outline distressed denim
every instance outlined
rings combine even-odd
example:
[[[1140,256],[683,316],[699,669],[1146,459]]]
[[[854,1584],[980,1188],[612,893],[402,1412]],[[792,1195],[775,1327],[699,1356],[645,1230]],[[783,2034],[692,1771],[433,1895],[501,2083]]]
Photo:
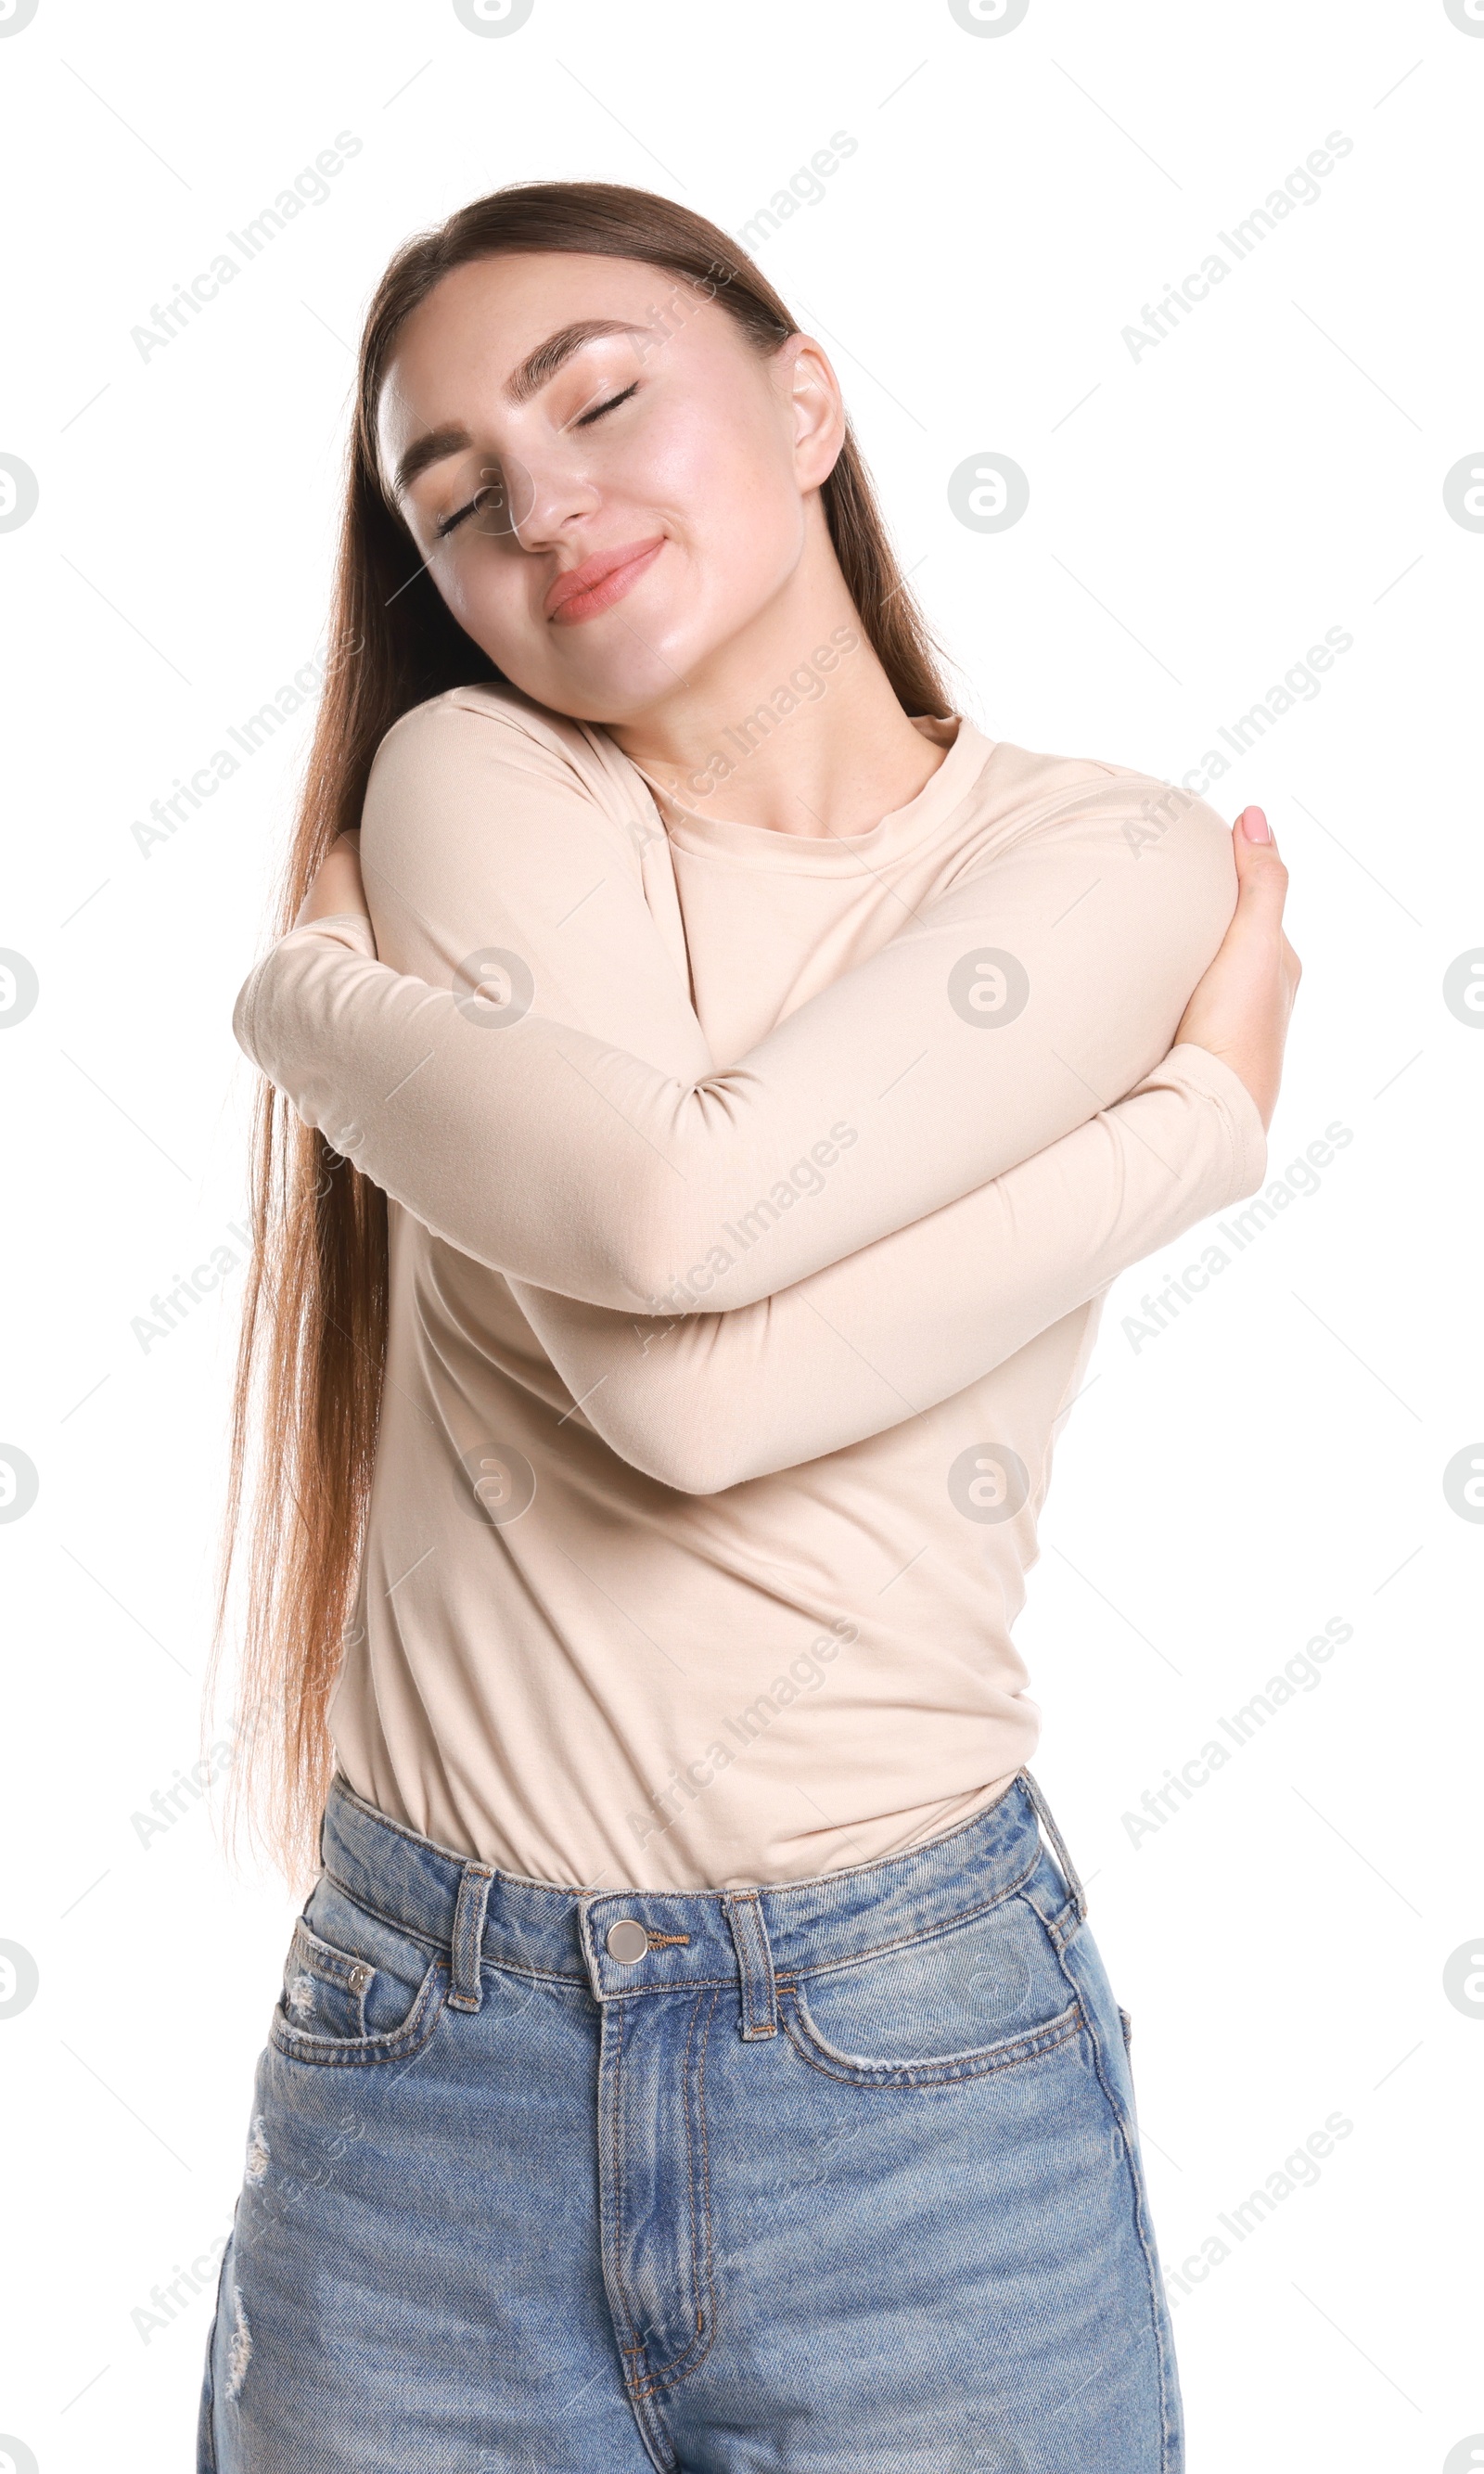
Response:
[[[1179,2474],[1184,2461],[1176,2371],[1138,2150],[1127,2033],[1085,1921],[1085,1899],[1038,1788],[1026,1773],[970,1823],[904,1854],[814,1880],[725,1892],[570,1891],[470,1862],[386,1820],[336,1782],[326,1811],[321,1876],[295,1928],[255,2094],[244,2185],[223,2268],[202,2406],[199,2474],[484,2474],[494,2468],[585,2474]]]

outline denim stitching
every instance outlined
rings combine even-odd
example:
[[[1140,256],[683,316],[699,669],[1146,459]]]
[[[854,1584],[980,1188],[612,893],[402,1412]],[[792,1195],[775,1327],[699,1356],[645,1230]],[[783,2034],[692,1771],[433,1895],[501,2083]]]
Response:
[[[379,2037],[355,2040],[316,2037],[295,2027],[277,2007],[269,2028],[270,2042],[285,2057],[317,2067],[370,2068],[418,2053],[432,2038],[445,2003],[439,1981],[448,1974],[441,1960],[435,1959],[425,1977],[408,2017],[401,2028]]]
[[[373,1904],[360,1889],[345,1881],[328,1864],[324,1869],[324,1878],[362,1913],[386,1925],[432,1951],[440,1952],[449,1945]]]
[[[325,1866],[325,1878],[361,1913],[383,1924],[425,1948],[440,1954],[450,1945],[428,1934],[404,1920],[374,1904],[362,1892],[344,1881],[329,1866]],[[587,1976],[486,1958],[481,1963],[499,1968],[501,1972],[557,1985],[577,1986],[590,1991]]]
[[[1024,1901],[1051,1939],[1058,1956],[1083,1928],[1085,1919],[1074,1897],[1064,1896],[1054,1913],[1047,1913],[1029,1884],[1038,1867],[1038,1862],[1025,1878],[1020,1885]],[[1065,1885],[1063,1880],[1059,1885],[1064,1892]]]
[[[704,2226],[698,2229],[696,2213],[695,2156],[689,2100],[685,2102],[684,2115],[688,2193],[690,2200],[690,2239],[693,2295],[705,2292],[707,2283],[704,2248]],[[703,2136],[703,2164],[704,2168],[704,2067],[710,2010],[699,1999],[693,2004],[688,2027],[684,2059],[683,2092],[689,2099],[692,2046],[704,2009],[706,2016],[701,2031],[698,2060],[699,2093]],[[699,2326],[693,2333],[687,2352],[691,2352],[705,2324],[698,2312]],[[718,1996],[713,1992],[710,2007],[714,2008]],[[671,2372],[679,2366],[669,2365]]]
[[[785,2029],[803,2059],[823,2074],[851,2085],[890,2089],[933,2089],[981,2077],[1040,2058],[1080,2033],[1087,2024],[1075,1986],[1072,2006],[1041,2028],[979,2051],[919,2066],[906,2062],[856,2063],[827,2046],[810,2019],[799,1987],[791,1980],[787,1987]]]
[[[1050,1835],[1053,1854],[1066,1888],[1076,1907],[1079,1923],[1086,1920],[1088,1905],[1085,1889],[1061,1831],[1038,1784],[1028,1768],[1023,1765],[1021,1773],[1036,1820],[1038,1836]]]
[[[994,1892],[993,1896],[939,1921],[926,1933],[903,1933],[892,1940],[849,1953],[844,1958],[825,1961],[809,1971],[811,1975],[848,1965],[949,1930],[1014,1894],[1027,1881],[1044,1851],[1037,1836],[1035,1853],[1025,1872]],[[360,1910],[429,1948],[441,1950],[445,1945],[401,1919],[376,1906],[359,1887],[347,1883],[328,1862],[324,1867],[325,1876]],[[338,1778],[333,1789],[381,1826],[391,1830],[420,1851],[431,1846],[459,1867],[471,1860],[422,1837],[367,1804]],[[953,1831],[910,1853],[951,1848],[955,1839],[965,1836],[981,1826],[986,1813],[997,1809],[1021,1781],[1019,1772],[1008,1789]],[[833,1884],[862,1880],[906,1859],[898,1853],[818,1878]],[[586,1975],[569,1976],[565,1972],[499,1960],[489,1962],[503,1967],[508,1973],[555,1983],[590,1983]],[[602,1896],[679,1896],[703,1898],[721,1895],[704,1892],[673,1894],[620,1887]],[[561,1893],[570,1899],[577,1895],[563,1885],[540,1881],[531,1877],[506,1874],[508,1880]],[[634,1993],[678,1989],[674,1983],[653,1987],[631,1987],[607,1999],[630,1999]],[[760,1885],[761,1894],[787,1897],[793,1884],[784,1883]],[[725,1984],[736,1980],[734,1976],[686,1979],[687,1985]],[[828,1928],[834,1919],[818,1918],[812,1928]],[[777,1928],[780,1934],[789,1928],[786,1913]],[[588,1918],[583,1916],[579,1928],[585,1941]]]
[[[459,1866],[470,1859],[401,1824],[359,1796],[340,1775],[331,1783],[330,1796],[340,1795],[380,1826],[392,1831],[423,1853],[430,1846]]]
[[[1099,2033],[1089,2018],[1088,2030],[1096,2074],[1103,2089],[1124,2154],[1132,2196],[1133,2224],[1145,2265],[1150,2303],[1150,2323],[1155,2341],[1159,2380],[1160,2426],[1160,2474],[1180,2474],[1180,2459],[1172,2401],[1174,2365],[1161,2321],[1146,2195],[1141,2167],[1129,2122],[1107,2074]],[[1079,1989],[1059,1948],[1057,1960],[1075,1997]]]
[[[1131,2122],[1127,2120],[1105,2068],[1101,2038],[1090,2018],[1088,2029],[1095,2070],[1123,2148],[1132,2193],[1134,2227],[1144,2260],[1159,2380],[1161,2474],[1180,2474],[1180,2447],[1177,2419],[1171,2402],[1178,2392],[1174,2385],[1174,2364],[1161,2318],[1162,2292],[1158,2292],[1146,2192]],[[1065,1958],[1065,1948],[1074,1936],[1069,1931],[1062,1942],[1043,1917],[1041,1922],[1056,1953],[1058,1964],[1076,1999],[1080,1990]],[[1039,1914],[1028,1893],[1026,1904]],[[1036,1811],[1038,1840],[1040,1816]]]
[[[1045,1916],[1028,1892],[1025,1903],[1030,1905],[1051,1940],[1058,1956],[1068,1948],[1084,1921],[1078,1915],[1074,1903],[1068,1902],[1054,1917]]]
[[[705,2056],[710,2028],[719,1993],[713,1989],[710,2004],[694,2003],[687,2034],[683,2068],[688,2082],[691,2050],[696,2026],[704,2009],[698,2066],[698,2106],[700,2117],[702,2149],[703,2250],[704,2273],[699,2272],[696,2255],[695,2180],[689,2106],[685,2110],[686,2149],[691,2207],[692,2260],[693,2285],[704,2293],[707,2304],[713,2304],[709,2173],[709,2146],[704,2108]],[[713,2311],[696,2330],[684,2351],[658,2372],[647,2373],[644,2393],[650,2398],[675,2386],[695,2370],[708,2355],[716,2336],[716,2318]]]
[[[961,1909],[921,1930],[902,1932],[892,1939],[858,1949],[839,1958],[823,1960],[816,1965],[795,1971],[811,1977],[853,1966],[900,1950],[931,1942],[1002,1904],[1020,1891],[1037,1867],[1041,1852],[1038,1845],[1024,1872],[986,1899]]]
[[[637,2341],[620,2348],[622,2355],[644,2355],[644,2340],[637,2337],[623,2276],[622,2248],[623,2218],[623,2147],[621,2103],[622,2053],[625,2021],[621,2008],[616,2013],[610,2114],[614,2167],[612,2234],[613,2285],[629,2335]]]
[[[313,1933],[301,1915],[296,1923],[284,1974],[283,2006],[289,2015],[300,2005],[299,1995],[306,2011],[312,2009],[312,1986],[316,1980],[338,1991],[349,2005],[354,2024],[352,2033],[357,2039],[366,2037],[365,2001],[368,1991],[377,1973],[371,1963],[341,1952]]]
[[[737,1961],[740,1994],[741,2032],[745,2041],[763,2041],[776,2032],[776,1980],[771,1946],[756,1889],[723,1896],[721,1910]]]
[[[629,2400],[641,2439],[653,2463],[662,2469],[662,2474],[679,2474],[680,2461],[669,2439],[650,2388],[631,2391]]]
[[[460,1871],[471,1861],[481,1861],[406,1827],[357,1795],[339,1772],[331,1783],[330,1797],[341,1796],[379,1827],[392,1831],[425,1856],[429,1849]],[[523,1887],[533,1887],[569,1901],[580,1894],[571,1885],[546,1880],[538,1877],[525,1876],[499,1866],[503,1878]],[[646,1895],[638,1885],[618,1885],[615,1891],[601,1895]]]
[[[371,1963],[340,1951],[316,1935],[301,1917],[296,1923],[290,1953],[290,1965],[297,1961],[342,1990],[354,1991],[356,1977],[369,1968]]]
[[[485,1919],[493,1870],[481,1864],[469,1863],[463,1872],[456,1902],[450,1938],[451,1984],[449,1999],[450,2005],[467,2014],[477,2013],[483,2002],[482,1964]]]
[[[210,2323],[207,2332],[203,2394],[198,2415],[198,2443],[201,2459],[196,2474],[217,2474],[218,2459],[216,2444],[216,2388],[214,2360],[216,2332],[228,2260],[233,2251],[237,2211],[234,2205],[232,2227],[220,2263]]]
[[[841,1958],[824,1960],[812,1967],[792,1969],[792,1977],[815,1977],[855,1966],[891,1953],[927,1944],[1001,1905],[1022,1889],[1039,1863],[1042,1852],[1038,1844],[1025,1871],[988,1899],[958,1910],[924,1929],[904,1931],[893,1938],[856,1950]],[[615,1989],[603,1997],[605,2001],[617,2003],[684,1990],[738,1984],[740,1977],[740,1967],[721,1977],[687,1977],[663,1980],[652,1985],[636,1984]]]
[[[713,1991],[702,2032],[698,2072],[698,2100],[702,2151],[702,2195],[705,2269],[704,2292],[707,2308],[703,2330],[705,2341],[694,2360],[664,2374],[656,2385],[669,2388],[698,2367],[709,2353],[718,2334],[718,2318],[714,2287],[714,2258],[709,2172],[709,2143],[704,2101],[706,2055],[711,2025],[718,1998],[718,1991]]]
[[[830,1883],[861,1880],[890,1866],[912,1861],[926,1853],[951,1850],[954,1841],[981,1828],[987,1813],[997,1810],[1010,1797],[1022,1775],[1018,1772],[1003,1792],[952,1831],[923,1842],[915,1848],[880,1857],[816,1879]],[[786,1893],[795,1885],[786,1882],[762,1886]]]
[[[653,2397],[662,2386],[669,2385],[693,2365],[688,2359],[694,2352],[695,2339],[694,2334],[679,2355],[661,2371],[650,2371],[645,2365],[644,2394]],[[693,2286],[696,2280],[693,2152],[692,2148],[689,2105],[684,2110],[687,2166],[687,2185],[691,2202],[691,2260]],[[697,2021],[704,2005],[698,1999],[692,2006],[682,2061],[682,2086],[688,2087],[691,2052]],[[673,2446],[666,2433],[666,2444]],[[713,2004],[718,1997],[713,1993]]]
[[[708,2348],[713,2340],[718,2316],[716,2300],[713,2267],[714,2260],[709,2171],[709,2139],[705,2107],[705,2076],[707,2049],[711,2025],[718,1997],[714,1993],[703,2032],[698,2074],[698,2104],[702,2147],[702,2192],[705,2256],[705,2301],[709,2326]]]
[[[860,1880],[926,1852],[951,1849],[955,1839],[965,1835],[982,1825],[985,1815],[1006,1803],[1024,1775],[1018,1770],[1001,1793],[950,1831],[921,1843],[918,1848],[872,1859],[858,1866],[844,1868],[817,1879],[842,1882]],[[380,1827],[392,1831],[424,1855],[429,1848],[460,1869],[472,1858],[401,1824],[358,1795],[339,1772],[331,1782],[330,1796],[341,1796]],[[504,1871],[499,1868],[507,1880],[570,1898],[575,1895],[571,1886]],[[650,1896],[641,1885],[621,1884],[603,1896]],[[785,1882],[763,1886],[787,1891],[793,1885]]]
[[[644,2446],[665,2474],[674,2474],[679,2461],[651,2401],[653,2389],[645,2366],[645,2343],[636,2331],[623,2274],[622,2248],[623,2212],[623,2147],[621,2097],[623,2042],[626,2022],[620,2006],[614,2017],[614,2047],[610,2114],[613,2161],[613,2209],[601,2211],[600,2231],[605,2256],[613,2266],[609,2313],[622,2323],[614,2327],[625,2390]],[[622,2341],[623,2329],[636,2341],[626,2345]]]

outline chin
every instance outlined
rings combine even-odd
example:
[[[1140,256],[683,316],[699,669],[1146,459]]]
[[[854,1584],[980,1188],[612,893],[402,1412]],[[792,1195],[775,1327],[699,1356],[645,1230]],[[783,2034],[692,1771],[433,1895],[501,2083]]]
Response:
[[[672,673],[666,671],[662,678],[637,682],[623,688],[614,685],[567,681],[557,682],[544,694],[534,689],[526,691],[550,710],[571,718],[608,728],[635,723],[660,705],[666,692],[676,685]]]
[[[619,623],[617,610],[591,623],[594,642],[568,662],[542,664],[540,682],[528,684],[502,663],[506,675],[538,701],[572,717],[606,725],[636,720],[694,679],[698,649],[675,638],[660,638]],[[599,628],[607,641],[596,641]]]

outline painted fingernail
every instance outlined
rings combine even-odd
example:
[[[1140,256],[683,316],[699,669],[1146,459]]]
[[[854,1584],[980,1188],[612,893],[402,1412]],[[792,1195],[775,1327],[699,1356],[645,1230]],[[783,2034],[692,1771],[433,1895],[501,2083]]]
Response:
[[[1271,842],[1272,837],[1264,813],[1258,806],[1249,806],[1243,813],[1241,820],[1246,837],[1254,842]]]

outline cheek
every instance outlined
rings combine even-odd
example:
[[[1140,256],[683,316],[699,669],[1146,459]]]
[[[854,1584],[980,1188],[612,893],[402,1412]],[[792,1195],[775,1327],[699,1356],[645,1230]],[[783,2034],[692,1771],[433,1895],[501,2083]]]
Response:
[[[687,554],[691,585],[706,613],[744,616],[795,567],[805,544],[805,511],[787,453],[768,426],[754,420],[744,424],[722,416],[699,423],[675,420],[650,441],[642,471],[616,477],[624,493],[653,505]]]
[[[789,481],[787,462],[771,425],[712,389],[675,400],[655,415],[634,441],[632,465],[624,477],[643,488],[645,475],[668,498],[680,492],[692,505],[720,504],[745,507],[757,492],[771,496]]]
[[[500,667],[502,650],[531,637],[530,589],[524,558],[518,554],[492,554],[480,545],[481,553],[431,566],[429,570],[442,598],[460,626]]]

